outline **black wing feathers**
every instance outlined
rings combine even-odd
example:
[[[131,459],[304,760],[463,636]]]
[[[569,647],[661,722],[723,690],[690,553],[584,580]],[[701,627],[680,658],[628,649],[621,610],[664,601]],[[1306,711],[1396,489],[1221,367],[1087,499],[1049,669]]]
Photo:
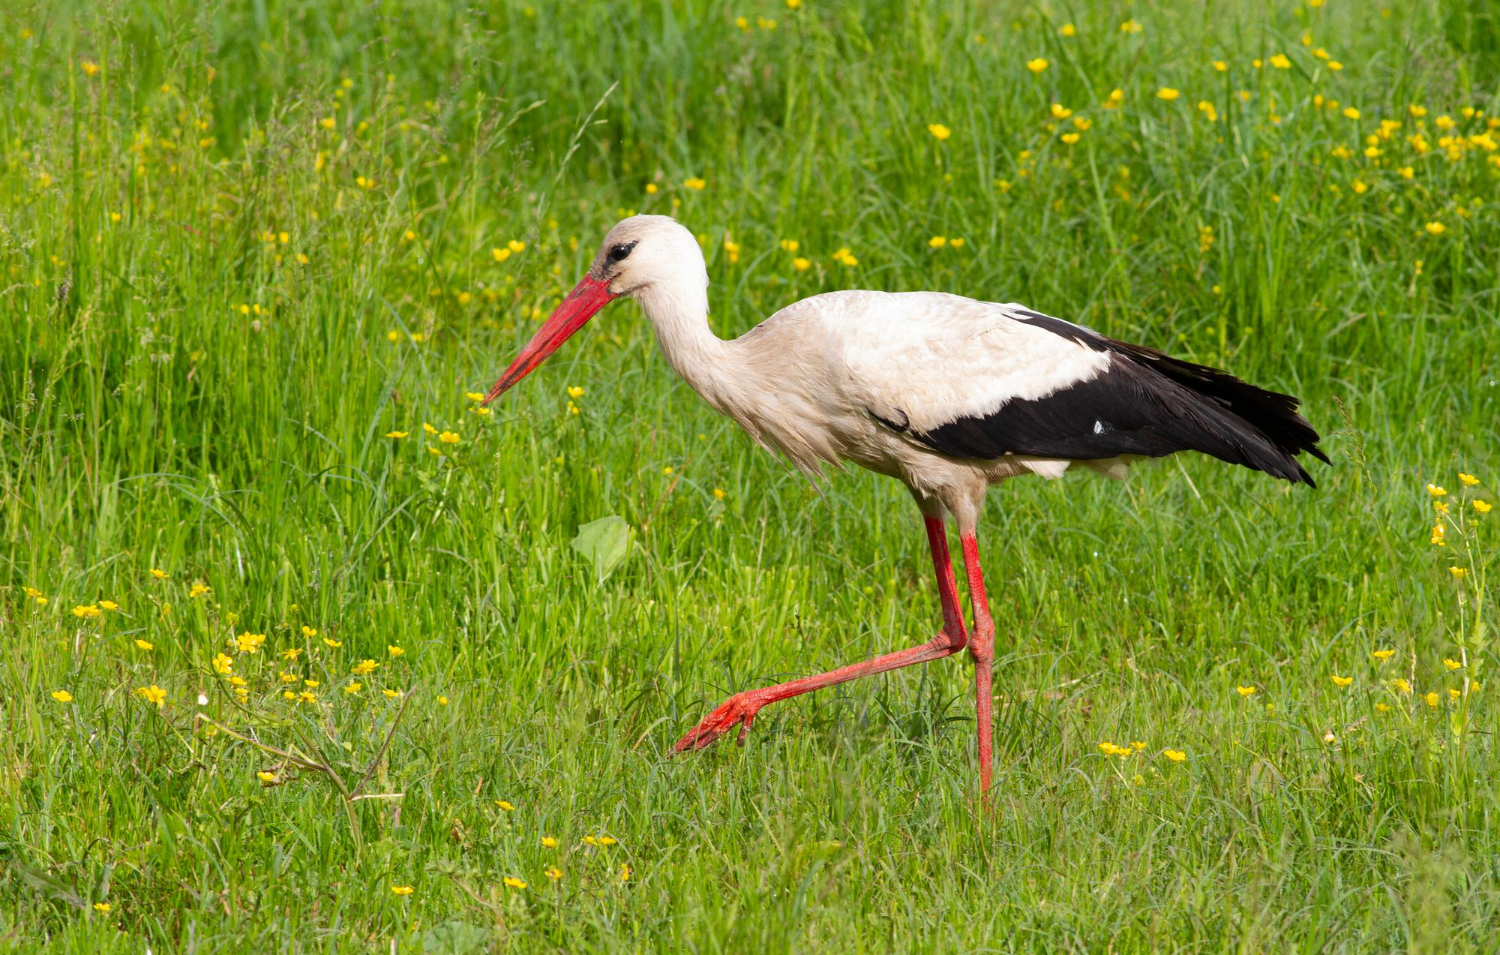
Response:
[[[1019,319],[1112,357],[1109,368],[1097,376],[1036,399],[1015,399],[988,416],[963,418],[920,433],[897,427],[931,449],[956,457],[993,459],[1010,453],[1087,461],[1126,455],[1157,457],[1192,449],[1297,483],[1315,483],[1294,457],[1304,450],[1326,463],[1328,459],[1317,446],[1319,435],[1297,412],[1297,398],[1257,388],[1225,372],[1173,358],[1152,349],[1108,339],[1088,329],[1030,311]]]

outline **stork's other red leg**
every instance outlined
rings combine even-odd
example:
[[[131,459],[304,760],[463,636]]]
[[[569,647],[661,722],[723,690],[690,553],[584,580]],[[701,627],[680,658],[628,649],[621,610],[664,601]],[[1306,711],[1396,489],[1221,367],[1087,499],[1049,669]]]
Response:
[[[738,724],[741,728],[738,739],[742,742],[758,711],[767,704],[861,677],[942,658],[963,650],[968,640],[958,599],[944,525],[940,518],[924,517],[925,523],[940,595],[944,624],[943,630],[924,644],[817,675],[737,694],[709,714],[700,724],[678,741],[675,748],[678,752],[706,747]]]
[[[972,531],[960,535],[974,619],[973,632],[968,645],[975,664],[977,750],[979,764],[981,793],[987,797],[992,775],[992,669],[994,628],[988,605],[979,558],[977,541]]]

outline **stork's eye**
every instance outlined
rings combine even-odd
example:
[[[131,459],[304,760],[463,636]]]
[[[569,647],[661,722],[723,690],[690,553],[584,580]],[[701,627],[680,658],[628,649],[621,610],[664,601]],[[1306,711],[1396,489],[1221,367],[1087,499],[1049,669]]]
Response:
[[[609,259],[614,262],[618,262],[623,260],[628,257],[637,243],[633,242],[617,244],[611,248],[608,254]]]

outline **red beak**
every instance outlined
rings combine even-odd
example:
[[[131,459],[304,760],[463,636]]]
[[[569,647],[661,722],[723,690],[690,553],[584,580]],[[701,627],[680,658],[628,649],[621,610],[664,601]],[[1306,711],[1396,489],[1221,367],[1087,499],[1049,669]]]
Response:
[[[609,291],[608,282],[585,276],[569,294],[516,357],[483,400],[484,405],[491,402],[527,375],[592,318],[601,308],[619,295]]]

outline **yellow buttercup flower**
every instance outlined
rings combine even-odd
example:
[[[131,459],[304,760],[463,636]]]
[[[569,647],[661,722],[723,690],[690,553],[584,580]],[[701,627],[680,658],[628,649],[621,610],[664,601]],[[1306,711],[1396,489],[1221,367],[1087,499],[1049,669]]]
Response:
[[[449,431],[443,431],[438,436],[439,441],[446,444],[455,444],[460,443],[461,437],[456,433]]]
[[[699,191],[703,190],[706,186],[706,182],[703,178],[697,177],[690,177],[684,181],[683,185],[690,190]]]
[[[515,889],[521,890],[527,888],[527,883],[519,878],[506,876],[502,881],[505,886]]]
[[[1243,697],[1248,697],[1257,692],[1257,687],[1253,685],[1248,686],[1236,686],[1236,692]]]
[[[1049,65],[1048,59],[1038,57],[1027,61],[1026,68],[1034,74],[1039,74],[1047,69]]]
[[[144,699],[160,708],[164,706],[166,695],[165,690],[155,684],[145,687],[140,687],[135,692]]]
[[[1380,649],[1373,651],[1372,655],[1378,660],[1383,662],[1389,659],[1394,655],[1395,651],[1394,649]]]
[[[1335,674],[1336,675],[1331,675],[1332,682],[1339,687],[1347,687],[1353,682],[1353,678],[1351,677],[1340,676]]]
[[[559,841],[553,836],[549,835],[542,837],[541,842],[542,846],[549,849],[553,849],[558,847]]]
[[[1165,101],[1174,101],[1180,97],[1180,91],[1174,88],[1163,87],[1158,90],[1157,95],[1158,98]]]
[[[1186,757],[1185,751],[1177,750],[1168,748],[1163,750],[1163,755],[1170,761],[1179,763],[1185,761]]]
[[[1449,658],[1444,658],[1443,662],[1447,670],[1452,671],[1460,669],[1463,667],[1463,663]]]
[[[1428,706],[1434,708],[1438,706],[1440,699],[1439,694],[1434,691],[1430,691],[1422,696]]]
[[[76,617],[86,619],[99,617],[102,613],[99,607],[91,604],[92,605],[77,605],[72,610],[72,614]]]
[[[544,870],[544,875],[555,882],[563,877],[563,872],[555,866],[550,866]],[[794,0],[788,0],[789,4]]]
[[[1449,569],[1450,574],[1456,579],[1461,579],[1465,577],[1468,571],[1465,568],[1458,566],[1450,566]]]
[[[1474,486],[1479,483],[1479,479],[1473,475],[1462,472],[1461,471],[1458,475],[1461,483],[1466,486]]]
[[[374,660],[370,659],[365,659],[353,667],[351,672],[355,675],[362,676],[368,675],[378,668],[380,664]]]
[[[154,645],[148,641],[138,638],[134,640],[135,647],[143,651],[149,652],[154,649]]]
[[[506,800],[495,800],[497,807],[504,811],[509,812],[515,811],[516,807],[515,805]]]
[[[67,703],[73,701],[74,697],[68,690],[57,690],[50,694],[51,698],[61,703]]]
[[[1447,495],[1448,491],[1444,488],[1430,483],[1426,485],[1427,490],[1432,497],[1441,497]]]
[[[1480,499],[1473,500],[1473,508],[1481,514],[1488,513],[1492,510],[1492,505],[1487,501]]]
[[[392,893],[399,897],[406,897],[413,894],[414,888],[410,885],[398,885],[392,884],[391,889]]]
[[[934,123],[927,126],[928,131],[932,136],[940,141],[945,141],[951,137],[951,129],[946,125]]]

